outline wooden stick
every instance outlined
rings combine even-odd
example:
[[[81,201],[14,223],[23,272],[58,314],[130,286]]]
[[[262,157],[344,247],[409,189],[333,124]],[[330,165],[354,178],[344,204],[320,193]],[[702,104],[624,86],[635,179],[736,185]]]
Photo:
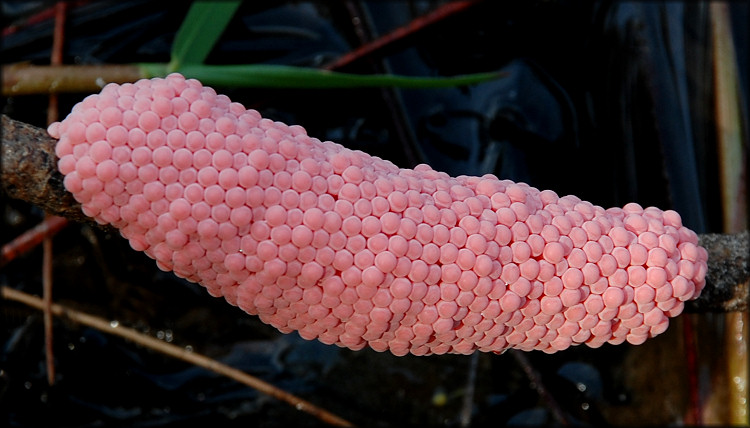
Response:
[[[24,64],[14,64],[2,66],[2,96],[12,96],[34,94],[71,92],[90,93],[99,92],[103,86],[109,83],[118,83],[133,82],[144,77],[140,68],[133,65],[65,65],[35,66]]]
[[[58,304],[52,304],[50,309],[55,316],[63,317],[86,326],[117,336],[124,338],[137,344],[228,377],[288,404],[298,410],[311,414],[322,421],[335,426],[354,426],[350,422],[311,403],[244,372],[221,363],[204,355],[189,351],[183,348],[143,334],[138,331],[98,317]],[[2,298],[22,303],[39,310],[43,310],[44,304],[42,299],[6,286],[0,289]]]
[[[57,170],[54,149],[56,141],[47,134],[46,130],[19,122],[2,115],[2,148],[0,170],[0,189],[11,197],[29,202],[38,206],[49,213],[61,216],[73,221],[94,223],[82,213],[80,206],[64,188],[62,175]],[[687,310],[695,312],[734,312],[747,310],[750,293],[750,235],[746,231],[736,234],[700,234],[700,244],[704,246],[709,253],[707,284],[700,298],[686,304]]]

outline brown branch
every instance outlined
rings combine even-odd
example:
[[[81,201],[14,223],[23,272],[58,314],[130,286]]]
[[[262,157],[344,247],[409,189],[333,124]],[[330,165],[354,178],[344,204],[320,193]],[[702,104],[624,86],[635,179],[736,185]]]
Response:
[[[22,200],[38,206],[46,212],[80,222],[92,222],[83,212],[80,205],[64,187],[62,174],[56,169],[57,158],[54,150],[56,141],[47,134],[46,130],[11,119],[2,114],[2,142],[0,148],[0,189],[12,198]]]
[[[296,409],[312,415],[324,422],[336,426],[354,426],[350,422],[311,403],[272,385],[258,378],[208,357],[144,334],[134,329],[122,326],[117,323],[108,321],[99,317],[58,304],[51,304],[50,311],[56,316],[66,318],[76,322],[131,341],[137,344],[170,356],[207,369],[230,378],[290,405]],[[0,298],[11,300],[22,303],[42,311],[45,305],[42,299],[3,285],[0,289]]]
[[[512,350],[511,354],[515,359],[527,376],[531,386],[537,393],[546,406],[550,411],[555,422],[563,427],[573,425],[566,414],[562,409],[558,402],[550,392],[543,380],[541,374],[537,371],[524,353],[517,350]]]
[[[737,234],[699,234],[699,242],[709,253],[709,264],[707,274],[707,285],[699,298],[687,305],[688,310],[696,312],[724,312],[747,311],[750,298],[749,292],[750,288],[750,233],[746,230]]]
[[[62,175],[57,171],[54,146],[57,141],[48,136],[46,130],[19,122],[2,115],[3,134],[1,151],[2,159],[0,166],[0,190],[11,197],[35,204],[49,213],[80,222],[93,222],[82,213],[80,206],[64,188]],[[749,239],[748,231],[737,234],[704,234],[700,236],[700,242],[709,252],[709,263],[707,277],[707,284],[700,298],[688,304],[688,309],[695,312],[721,312],[744,311],[748,309],[750,272]]]
[[[145,76],[139,67],[132,65],[66,65],[36,66],[25,64],[2,65],[2,96],[9,96],[48,93],[75,92],[88,93],[95,93],[100,91],[102,87],[108,83],[118,83],[133,82]]]

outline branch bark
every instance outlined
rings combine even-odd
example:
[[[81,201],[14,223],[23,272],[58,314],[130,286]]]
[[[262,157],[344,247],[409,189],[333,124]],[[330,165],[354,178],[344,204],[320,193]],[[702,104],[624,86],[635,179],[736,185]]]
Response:
[[[83,212],[80,205],[64,187],[62,174],[57,170],[55,150],[56,141],[47,134],[46,130],[11,119],[7,115],[2,115],[2,144],[0,148],[0,189],[12,198],[22,200],[38,206],[46,212],[80,222],[92,222]]]
[[[0,165],[0,190],[13,198],[22,200],[36,205],[49,213],[80,222],[94,223],[91,219],[84,215],[79,204],[64,188],[62,175],[57,169],[56,164],[57,160],[54,149],[56,141],[47,134],[46,130],[14,120],[2,114],[2,144],[0,151],[2,158]],[[709,254],[706,288],[698,299],[687,304],[687,310],[694,312],[722,312],[747,311],[750,298],[750,235],[747,230],[738,234],[700,234],[700,244],[705,247]]]
[[[100,91],[102,87],[108,83],[117,83],[134,82],[139,79],[145,77],[139,67],[132,65],[67,65],[35,66],[23,64],[2,65],[2,96],[11,96],[46,93],[78,92],[83,93],[95,93]]]
[[[699,242],[709,253],[707,277],[707,284],[699,299],[691,302],[686,306],[687,310],[695,312],[722,312],[747,311],[750,298],[750,233],[746,230],[737,234],[699,234]]]

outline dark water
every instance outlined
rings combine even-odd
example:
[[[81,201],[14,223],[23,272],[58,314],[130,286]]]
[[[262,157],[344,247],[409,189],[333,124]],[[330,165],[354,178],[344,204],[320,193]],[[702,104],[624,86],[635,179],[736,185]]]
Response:
[[[422,161],[453,175],[491,173],[563,194],[571,193],[601,206],[620,206],[630,201],[680,210],[687,225],[698,231],[719,231],[720,225],[712,118],[705,66],[688,53],[705,48],[706,9],[703,4],[527,2],[485,2],[424,34],[404,41],[388,52],[385,65],[361,60],[342,71],[367,73],[386,65],[394,73],[413,75],[450,75],[505,69],[510,78],[471,87],[439,90],[243,90],[216,88],[270,118],[303,125],[311,135],[338,142],[409,167]],[[475,366],[468,356],[398,357],[369,350],[354,352],[280,333],[193,285],[156,269],[152,260],[131,250],[123,239],[93,226],[72,224],[54,239],[55,301],[117,322],[239,368],[362,426],[460,426],[466,408],[472,425],[558,425],[550,399],[544,399],[512,353],[478,355]],[[162,427],[204,423],[220,426],[320,426],[319,420],[231,380],[60,318],[54,324],[55,385],[46,384],[42,315],[19,304],[3,301],[0,316],[0,424],[23,427],[123,426]],[[524,354],[567,421],[585,426],[681,424],[688,413],[687,376],[680,320],[667,333],[640,346],[580,347],[556,354]],[[273,6],[246,1],[209,59],[209,63],[260,62],[320,66],[359,44],[346,8],[317,2],[291,2]],[[66,33],[65,63],[119,63],[168,61],[171,39],[187,9],[150,2],[92,2],[71,8]],[[3,63],[26,61],[48,63],[52,22],[42,18],[3,38]],[[435,7],[435,2],[362,2],[376,30],[384,33]],[[34,294],[41,293],[41,253],[38,249],[0,269],[0,283]],[[43,218],[39,209],[2,197],[1,242],[5,243]],[[7,98],[3,111],[14,118],[44,127],[46,96]],[[3,12],[18,23],[46,9],[48,2],[3,1]],[[61,110],[66,113],[83,94],[61,95]],[[410,138],[400,139],[393,117],[399,117]],[[463,402],[472,375],[474,392],[467,408]],[[717,360],[713,354],[700,354],[702,361]]]

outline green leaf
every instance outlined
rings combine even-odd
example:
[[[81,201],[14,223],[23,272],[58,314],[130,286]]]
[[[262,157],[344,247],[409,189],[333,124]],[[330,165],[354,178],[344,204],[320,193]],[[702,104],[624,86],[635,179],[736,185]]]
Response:
[[[309,68],[279,65],[249,64],[243,65],[222,65],[184,64],[175,70],[169,70],[159,64],[140,64],[145,75],[151,77],[162,76],[171,71],[176,71],[189,78],[195,78],[207,85],[229,87],[292,88],[340,88],[373,87],[430,88],[451,87],[475,84],[504,77],[506,72],[492,72],[446,77],[417,77],[394,75],[368,75],[352,74]]]
[[[202,64],[223,32],[241,3],[241,0],[228,1],[228,0],[220,1],[194,1],[178,30],[173,42],[171,60],[169,69],[175,70],[186,64]]]
[[[139,63],[134,65],[139,67],[141,76],[144,78],[163,77],[176,70],[171,69],[171,64],[163,63]]]

